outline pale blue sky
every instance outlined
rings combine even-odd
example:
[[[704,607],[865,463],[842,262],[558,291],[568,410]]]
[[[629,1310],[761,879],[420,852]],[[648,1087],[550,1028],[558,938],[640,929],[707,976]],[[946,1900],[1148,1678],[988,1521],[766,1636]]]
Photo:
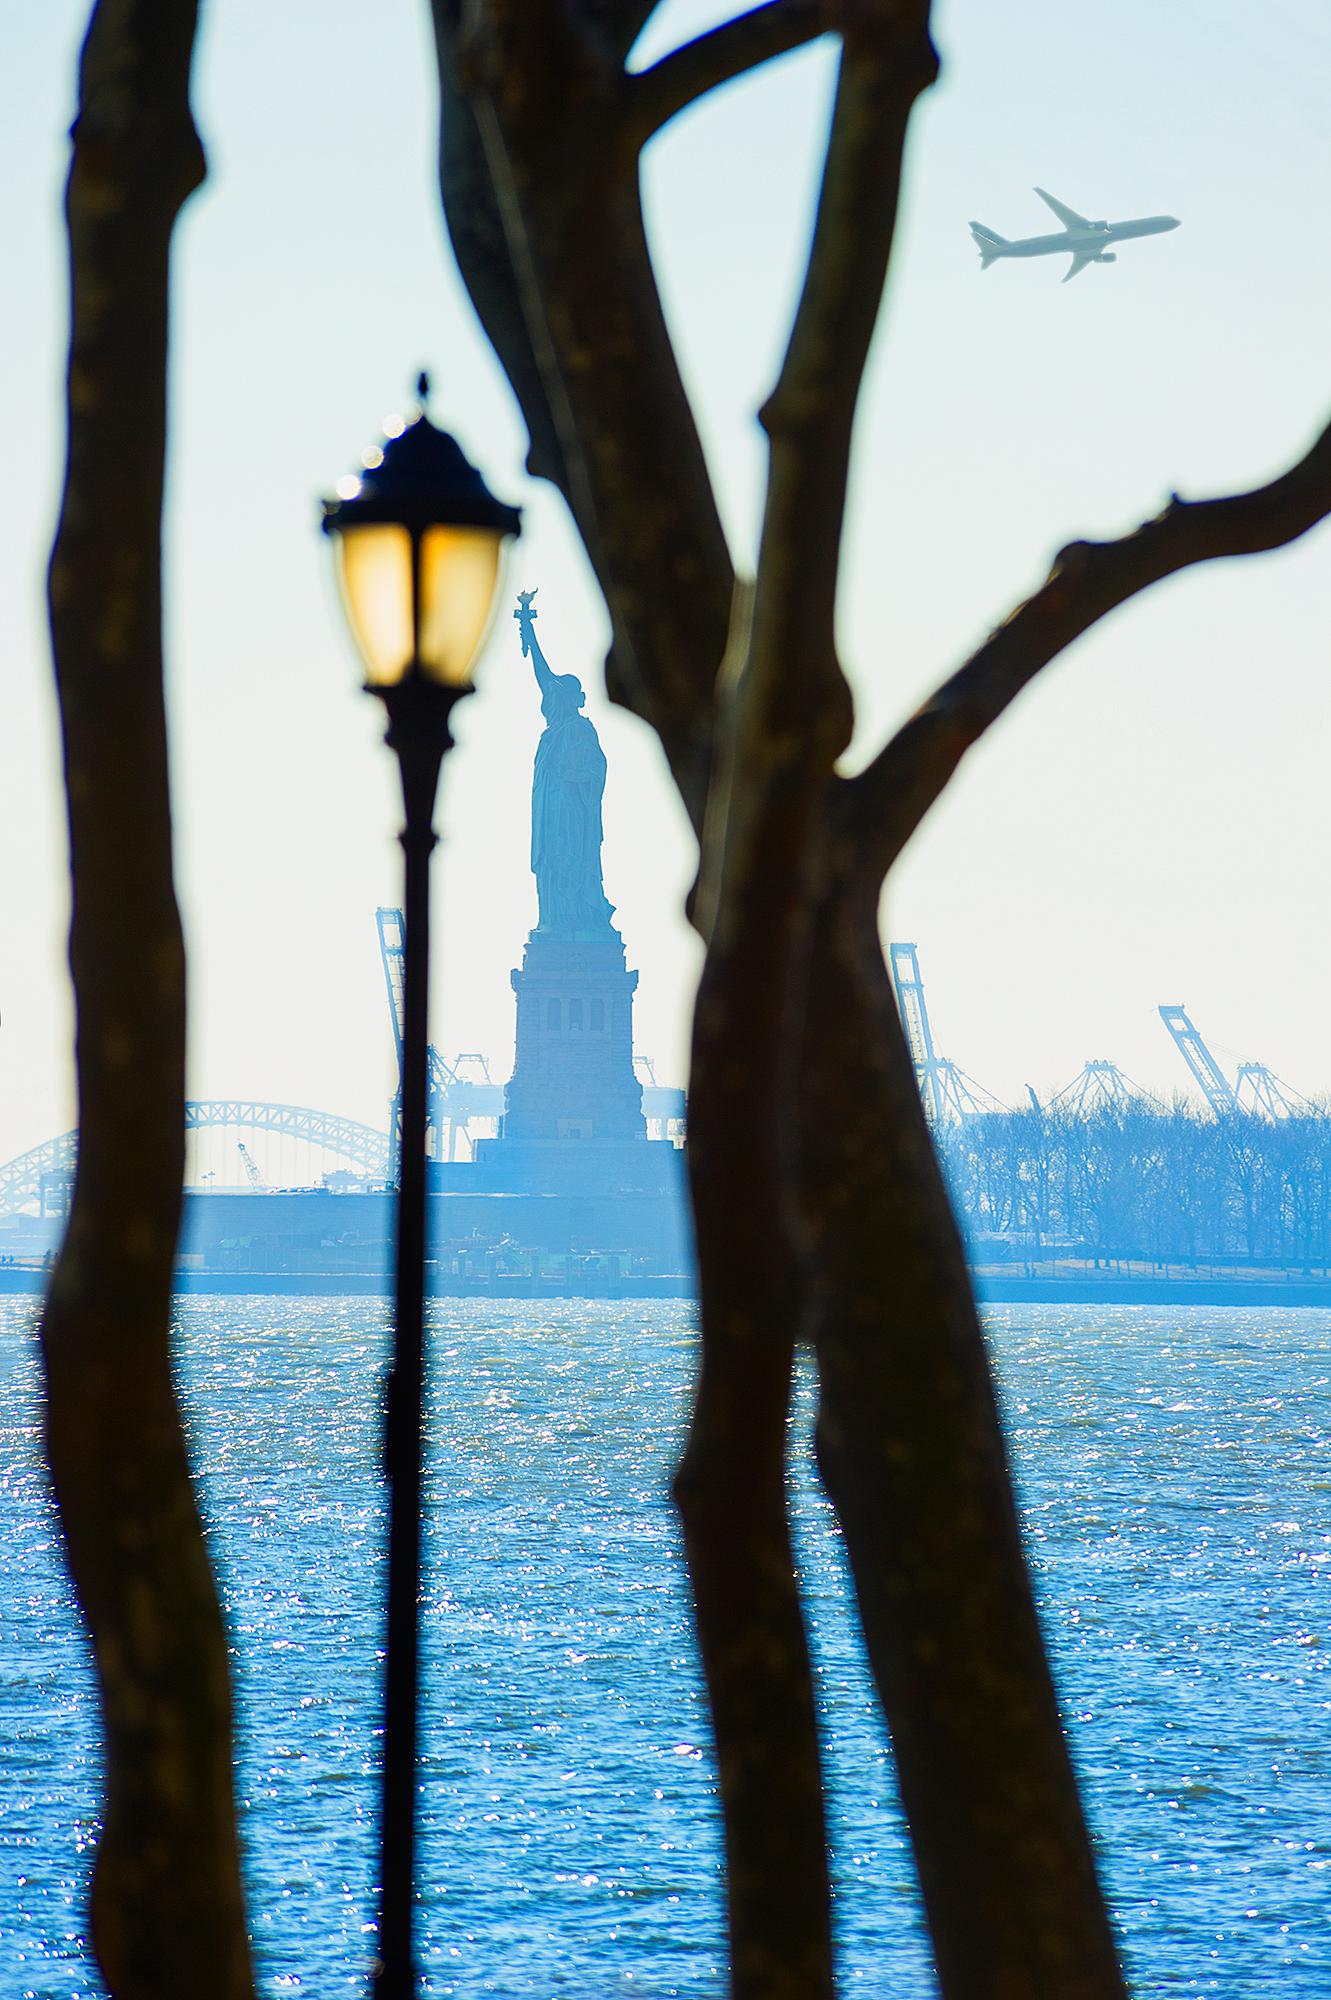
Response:
[[[677,910],[692,858],[653,740],[601,697],[602,611],[558,502],[523,478],[519,421],[453,272],[434,194],[434,92],[424,6],[217,0],[206,8],[195,99],[212,169],[178,236],[168,554],[169,658],[181,879],[193,968],[192,1092],[295,1100],[382,1123],[392,1064],[372,910],[398,897],[394,770],[337,619],[314,505],[429,364],[438,408],[501,493],[528,508],[511,584],[539,584],[543,643],[560,669],[582,673],[608,755],[606,882],[640,975],[637,1046],[680,1078],[695,950]],[[862,407],[841,614],[843,650],[858,693],[861,755],[1029,588],[1069,536],[1120,531],[1178,489],[1193,495],[1266,477],[1302,448],[1330,411],[1331,18],[1319,0],[1125,0],[1113,10],[1081,0],[951,1],[936,13],[945,76],[914,124],[897,264]],[[940,1046],[1002,1097],[1059,1087],[1092,1055],[1166,1090],[1185,1081],[1154,1007],[1182,999],[1216,1046],[1268,1062],[1303,1090],[1329,1089],[1327,685],[1331,531],[1282,556],[1198,573],[1157,590],[1072,651],[977,752],[902,864],[889,903],[890,931],[918,941]],[[59,199],[83,5],[50,0],[8,24],[12,86],[0,140],[6,297],[0,580],[6,670],[1,748],[0,1159],[70,1123],[63,834],[41,588],[59,481],[63,290]],[[649,154],[646,183],[665,289],[737,553],[752,549],[764,459],[752,412],[771,383],[798,274],[831,75],[825,47],[786,60],[679,121]],[[448,767],[437,903],[436,1039],[445,1050],[486,1049],[506,1075],[513,1027],[508,975],[535,910],[526,857],[530,763],[540,714],[505,612]],[[1184,226],[1062,286],[1053,261],[979,269],[969,218],[1016,236],[1044,228],[1035,181],[1093,216],[1173,212]],[[662,8],[657,43],[727,10],[679,2]]]

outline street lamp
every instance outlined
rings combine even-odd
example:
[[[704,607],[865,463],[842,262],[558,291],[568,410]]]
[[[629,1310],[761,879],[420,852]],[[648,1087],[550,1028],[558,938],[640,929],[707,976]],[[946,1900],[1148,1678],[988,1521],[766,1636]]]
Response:
[[[429,865],[436,838],[432,822],[442,758],[453,742],[449,721],[456,701],[473,691],[470,675],[496,606],[504,544],[520,532],[520,511],[495,499],[454,438],[434,427],[426,413],[429,378],[419,376],[420,409],[411,422],[389,419],[383,443],[364,453],[362,473],[339,480],[336,498],[323,502],[323,530],[333,539],[344,609],[366,670],[366,689],[384,702],[388,718],[386,741],[398,757],[403,788],[404,910],[403,1031],[393,1359],[387,1380],[384,1465],[389,1487],[388,1584],[377,1964],[372,1987],[377,2000],[414,2000],[418,1985],[412,1946],[416,1817],[428,1059]]]

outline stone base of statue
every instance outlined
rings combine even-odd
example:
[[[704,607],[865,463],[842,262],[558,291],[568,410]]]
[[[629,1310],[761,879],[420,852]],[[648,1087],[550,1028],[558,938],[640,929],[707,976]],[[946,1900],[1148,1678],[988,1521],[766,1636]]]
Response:
[[[521,967],[510,975],[517,1005],[515,1062],[500,1137],[477,1144],[475,1158],[479,1180],[487,1185],[565,1195],[637,1196],[677,1202],[682,1198],[682,1157],[672,1144],[648,1141],[642,1107],[642,1088],[633,1068],[632,1006],[638,975],[627,968],[622,940],[608,921],[584,933],[571,934],[535,929],[528,938]]]
[[[646,1129],[641,1107],[641,1087],[633,1068],[632,1004],[638,975],[627,968],[622,939],[609,923],[585,936],[533,931],[528,938],[521,968],[510,974],[517,1005],[515,1066],[508,1089],[502,1140],[507,1144],[646,1141]]]
[[[432,1183],[441,1189],[462,1184],[458,1174],[470,1172],[475,1185],[492,1192],[538,1194],[548,1198],[596,1195],[682,1203],[686,1201],[684,1153],[668,1142],[647,1140],[646,1136],[638,1140],[591,1140],[523,1141],[505,1137],[476,1141],[473,1167],[435,1169]]]

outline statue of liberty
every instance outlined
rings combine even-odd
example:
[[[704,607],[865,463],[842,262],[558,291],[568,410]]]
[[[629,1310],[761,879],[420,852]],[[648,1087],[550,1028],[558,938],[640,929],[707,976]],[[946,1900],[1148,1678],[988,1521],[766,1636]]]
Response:
[[[533,775],[531,865],[537,884],[540,932],[565,935],[605,934],[613,912],[604,894],[601,869],[602,809],[607,764],[593,723],[583,712],[586,694],[576,676],[551,672],[534,632],[536,589],[519,593],[517,611],[523,655],[531,659],[541,697],[545,727],[537,747]]]

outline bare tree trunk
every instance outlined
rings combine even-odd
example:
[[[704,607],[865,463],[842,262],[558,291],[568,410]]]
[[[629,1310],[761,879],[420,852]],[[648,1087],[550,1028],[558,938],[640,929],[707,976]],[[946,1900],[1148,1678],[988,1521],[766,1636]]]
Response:
[[[1124,1992],[1031,1593],[992,1381],[959,1238],[923,1114],[879,942],[874,888],[866,883],[824,901],[806,1023],[801,1152],[808,1229],[821,1292],[816,1338],[819,1374],[819,1468],[843,1526],[869,1658],[892,1738],[942,1985],[950,2000],[985,2000],[997,1993],[1051,2000],[1107,2000]]]
[[[701,1364],[687,1444],[674,1486],[684,1526],[699,1642],[716,1740],[726,1842],[732,1990],[737,2000],[829,2000],[834,1990],[828,1862],[812,1676],[790,1538],[786,1485],[787,1433],[794,1349],[803,1313],[804,1281],[792,1203],[794,1063],[808,960],[808,863],[822,786],[788,750],[790,717],[771,713],[759,687],[735,718],[751,741],[718,762],[721,781],[733,761],[766,773],[705,853],[700,899],[708,906],[709,943],[694,1019],[689,1157],[701,1301]]]
[[[93,1882],[93,1947],[115,2000],[244,1999],[253,1993],[235,1833],[226,1641],[192,1485],[172,1371],[169,1325],[183,1167],[185,991],[183,942],[173,890],[161,631],[160,532],[165,451],[169,246],[176,214],[205,172],[187,96],[197,9],[191,0],[97,0],[84,47],[67,203],[71,277],[68,459],[61,516],[49,573],[50,614],[64,747],[74,893],[70,952],[77,1008],[80,1151],[70,1222],[43,1317],[46,1444],[69,1565],[94,1648],[105,1740],[105,1802]]]

